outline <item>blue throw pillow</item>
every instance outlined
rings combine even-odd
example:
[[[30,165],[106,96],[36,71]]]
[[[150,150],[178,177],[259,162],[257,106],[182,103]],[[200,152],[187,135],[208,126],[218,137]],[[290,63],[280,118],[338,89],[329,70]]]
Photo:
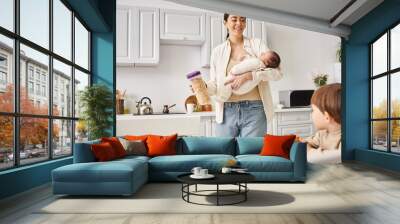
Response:
[[[235,151],[235,139],[230,137],[196,137],[182,137],[180,144],[181,154],[187,154],[191,155],[200,154],[220,154],[233,155],[234,157]]]
[[[237,147],[236,152],[237,155],[252,154],[258,154],[260,153],[263,146],[263,137],[237,137],[236,139],[237,143]]]

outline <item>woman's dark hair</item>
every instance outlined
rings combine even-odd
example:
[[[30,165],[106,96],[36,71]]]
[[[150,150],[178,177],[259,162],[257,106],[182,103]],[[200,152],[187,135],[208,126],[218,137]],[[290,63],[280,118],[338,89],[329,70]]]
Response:
[[[227,22],[229,15],[228,13],[224,13],[224,21]],[[229,31],[227,28],[227,34],[226,39],[230,38],[229,37]]]

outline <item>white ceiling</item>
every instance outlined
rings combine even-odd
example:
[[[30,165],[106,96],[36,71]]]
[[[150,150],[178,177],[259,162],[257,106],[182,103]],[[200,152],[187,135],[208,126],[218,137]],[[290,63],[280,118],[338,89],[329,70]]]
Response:
[[[350,27],[359,19],[384,1],[382,0],[167,0],[177,3],[209,10],[221,12],[237,13],[244,16],[273,23],[314,31],[324,33],[345,37],[349,35],[351,31]],[[352,5],[346,9],[336,21],[331,21],[335,16],[338,13],[349,3]]]
[[[352,0],[249,0],[224,0],[227,2],[234,2],[242,4],[250,5],[256,7],[261,7],[266,9],[270,9],[293,14],[298,15],[305,16],[313,18],[322,19],[328,21],[338,12]]]

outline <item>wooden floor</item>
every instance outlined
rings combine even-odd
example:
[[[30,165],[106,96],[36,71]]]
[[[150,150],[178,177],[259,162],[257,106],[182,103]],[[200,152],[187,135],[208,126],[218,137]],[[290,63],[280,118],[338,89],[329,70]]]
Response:
[[[325,167],[313,166],[308,174],[308,182],[316,183],[323,186],[330,191],[335,193],[346,201],[362,201],[368,205],[363,208],[361,213],[353,214],[235,214],[123,214],[39,214],[33,213],[36,209],[54,200],[49,185],[40,187],[29,192],[27,192],[0,202],[0,223],[5,223],[9,224],[14,223],[40,224],[61,223],[82,223],[87,224],[91,223],[118,224],[127,224],[131,223],[144,224],[178,224],[182,223],[205,224],[209,223],[214,224],[225,223],[232,224],[243,223],[247,224],[260,223],[302,223],[306,224],[321,223],[338,223],[342,224],[351,223],[359,223],[400,224],[400,174],[390,172],[357,163],[348,163],[340,165],[333,165]]]

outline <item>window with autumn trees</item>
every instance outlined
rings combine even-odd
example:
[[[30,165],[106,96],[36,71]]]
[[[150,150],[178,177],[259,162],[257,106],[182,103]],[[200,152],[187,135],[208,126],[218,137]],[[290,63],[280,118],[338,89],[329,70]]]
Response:
[[[389,29],[370,44],[371,73],[370,78],[371,112],[371,144],[370,142],[372,150],[377,150],[394,153],[400,153],[400,68],[400,24],[397,24]]]
[[[79,120],[79,109],[80,91],[90,84],[90,34],[89,30],[79,17],[64,0],[0,0],[0,170],[8,169],[72,155],[74,142],[88,139],[85,123]]]

